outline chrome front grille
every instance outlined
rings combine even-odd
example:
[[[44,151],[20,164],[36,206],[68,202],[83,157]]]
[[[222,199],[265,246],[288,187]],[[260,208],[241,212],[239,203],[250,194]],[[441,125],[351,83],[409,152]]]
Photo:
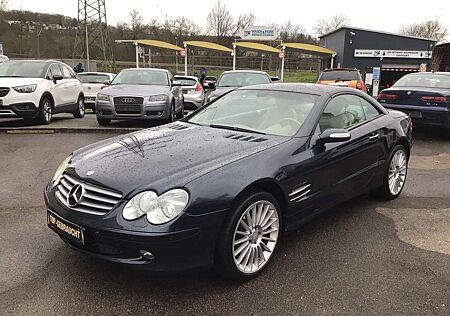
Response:
[[[61,204],[73,210],[94,215],[104,215],[113,209],[123,197],[121,193],[93,185],[83,181],[81,181],[65,173],[56,189],[56,197]],[[68,200],[69,193],[75,185],[80,185],[84,189],[80,200],[76,206],[70,206]]]

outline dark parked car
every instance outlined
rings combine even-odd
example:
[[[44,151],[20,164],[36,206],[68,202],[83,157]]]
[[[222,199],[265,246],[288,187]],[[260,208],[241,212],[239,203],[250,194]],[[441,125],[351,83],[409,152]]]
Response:
[[[222,73],[217,82],[216,90],[211,93],[208,97],[208,103],[232,90],[242,87],[253,85],[263,84],[272,82],[271,78],[266,72],[249,70],[236,70],[234,71],[226,71]]]
[[[162,272],[196,269],[215,264],[225,276],[244,281],[260,273],[272,257],[282,233],[293,230],[338,203],[373,190],[386,199],[399,197],[405,183],[410,152],[411,121],[404,113],[386,110],[370,97],[354,89],[315,85],[289,84],[274,84],[243,88],[231,92],[178,122],[116,137],[75,151],[61,165],[45,189],[45,200],[48,210],[48,225],[72,248],[103,259]]]
[[[383,90],[378,96],[378,101],[385,107],[391,109],[397,109],[409,114],[413,120],[414,124],[431,126],[445,128],[450,137],[450,73],[415,73],[406,75],[399,80],[390,88]]]
[[[173,80],[172,74],[168,70],[151,68],[123,69],[112,81],[109,86],[98,93],[95,106],[98,123],[103,126],[109,125],[112,120],[119,120],[123,119],[146,120],[173,121],[177,118],[182,118],[184,114],[183,105],[183,97],[180,83]]]

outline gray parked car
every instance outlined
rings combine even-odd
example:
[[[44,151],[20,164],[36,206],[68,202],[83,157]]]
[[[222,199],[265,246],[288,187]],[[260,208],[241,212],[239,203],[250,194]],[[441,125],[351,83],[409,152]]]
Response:
[[[241,87],[260,84],[271,83],[272,81],[270,77],[266,72],[249,70],[236,70],[234,71],[226,71],[222,73],[217,82],[216,90],[211,93],[208,98],[208,102],[212,101],[230,91]]]
[[[188,110],[195,110],[201,107],[205,104],[205,92],[197,77],[193,76],[186,76],[176,75],[175,78],[176,81],[180,82],[183,94],[184,100],[184,108]]]
[[[141,120],[161,120],[170,122],[183,117],[183,96],[179,82],[173,80],[172,74],[167,70],[151,68],[135,68],[123,70],[116,76],[108,87],[104,89],[97,95],[96,104],[96,110],[97,120],[100,125],[105,126],[109,125],[112,120],[132,119]]]

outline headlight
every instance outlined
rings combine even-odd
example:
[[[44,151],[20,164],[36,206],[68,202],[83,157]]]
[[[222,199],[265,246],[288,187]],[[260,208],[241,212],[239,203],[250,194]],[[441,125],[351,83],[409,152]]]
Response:
[[[189,199],[189,195],[185,190],[179,189],[173,189],[159,196],[153,191],[148,191],[140,193],[133,197],[126,205],[123,210],[123,217],[127,220],[133,220],[145,215],[150,223],[155,224],[162,224],[168,222],[178,216],[183,211],[187,204]]]
[[[163,95],[158,95],[150,96],[148,100],[150,102],[157,102],[166,101],[167,97],[168,96],[161,94]]]
[[[102,101],[108,101],[109,103],[109,99],[110,100],[108,95],[102,94],[98,94],[97,96],[97,100]]]
[[[59,182],[61,179],[64,172],[69,165],[69,163],[72,157],[72,155],[71,155],[65,159],[59,166],[56,171],[51,181],[52,185],[52,187],[54,187],[59,184]]]
[[[31,93],[35,91],[37,86],[36,84],[30,84],[32,85],[28,85],[13,87],[13,88],[16,92],[21,93]]]

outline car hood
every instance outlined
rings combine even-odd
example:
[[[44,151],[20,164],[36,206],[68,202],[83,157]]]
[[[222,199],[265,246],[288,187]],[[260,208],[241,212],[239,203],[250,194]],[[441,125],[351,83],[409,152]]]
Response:
[[[217,88],[208,96],[211,98],[217,98],[229,92],[238,88],[239,87],[226,87],[222,88]]]
[[[102,90],[102,94],[106,94],[110,96],[144,96],[142,97],[160,94],[167,94],[170,90],[170,86],[152,85],[112,85]]]
[[[45,80],[46,79],[38,78],[24,78],[4,77],[0,77],[0,86],[3,87],[14,87],[32,84],[37,84],[43,80]]]
[[[195,125],[182,122],[178,122],[120,136],[87,146],[74,152],[71,164],[68,171],[80,178],[95,184],[121,191],[124,195],[133,194],[140,190],[147,189],[155,190],[159,193],[175,187],[182,187],[191,181],[214,170],[287,141],[290,139],[284,137],[244,133]]]

